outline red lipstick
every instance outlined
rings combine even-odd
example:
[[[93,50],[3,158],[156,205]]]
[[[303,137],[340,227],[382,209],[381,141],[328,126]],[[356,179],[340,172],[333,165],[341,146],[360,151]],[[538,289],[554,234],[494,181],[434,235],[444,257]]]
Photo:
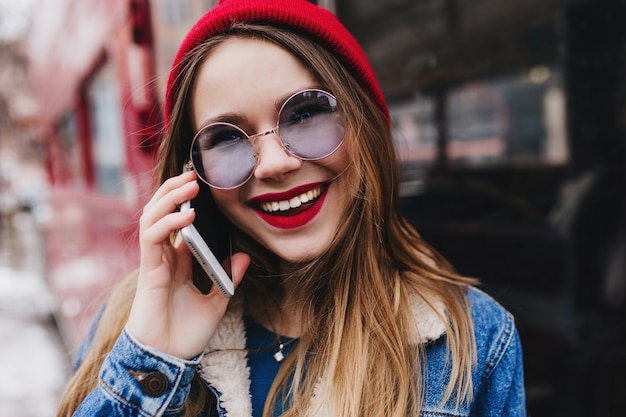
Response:
[[[251,199],[248,203],[265,222],[274,227],[281,229],[293,229],[301,227],[309,223],[318,214],[322,207],[327,194],[328,186],[324,186],[322,183],[304,185],[282,193],[271,193],[262,195]],[[311,201],[302,204],[297,208],[293,208],[283,211],[266,212],[262,208],[263,203],[268,203],[282,201],[288,201],[318,187],[322,187],[319,196]]]

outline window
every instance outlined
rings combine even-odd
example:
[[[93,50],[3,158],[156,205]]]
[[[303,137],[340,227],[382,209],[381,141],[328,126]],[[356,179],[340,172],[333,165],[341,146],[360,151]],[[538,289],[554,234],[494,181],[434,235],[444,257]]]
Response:
[[[562,73],[557,69],[537,65],[529,71],[519,74],[472,80],[434,95],[418,94],[412,100],[390,103],[392,130],[401,170],[403,196],[419,192],[426,170],[442,160],[448,167],[473,167],[543,165],[562,165],[569,160],[566,126],[566,105]],[[443,120],[438,120],[437,108],[443,108]],[[443,126],[443,133],[438,126]]]
[[[107,62],[97,73],[87,88],[87,97],[91,129],[91,135],[93,139],[93,153],[95,184],[97,190],[106,194],[117,195],[122,194],[122,176],[125,159],[124,144],[124,139],[121,121],[120,99],[113,66]]]
[[[208,11],[216,6],[218,2],[217,0],[204,0],[203,2],[204,6],[204,10]]]
[[[169,25],[175,25],[187,22],[189,18],[188,13],[188,5],[186,0],[160,0],[160,6],[162,13],[163,18],[163,22]]]
[[[423,169],[432,165],[437,160],[437,129],[435,123],[435,99],[422,95],[418,95],[411,100],[401,103],[394,104],[389,107],[391,119],[392,131],[395,146],[402,173],[402,193],[412,193],[416,187],[420,187],[420,174]]]
[[[562,77],[559,71],[543,66],[535,66],[527,73],[469,82],[450,91],[446,98],[446,104],[448,123],[446,159],[456,165],[527,164],[564,164],[568,158],[566,135],[565,100]]]
[[[57,132],[59,139],[59,157],[55,162],[60,165],[57,169],[56,174],[61,176],[60,180],[72,182],[76,188],[81,189],[85,187],[85,179],[83,175],[82,157],[77,139],[78,137],[76,115],[72,112],[66,113],[57,126]],[[59,169],[63,172],[58,172]]]

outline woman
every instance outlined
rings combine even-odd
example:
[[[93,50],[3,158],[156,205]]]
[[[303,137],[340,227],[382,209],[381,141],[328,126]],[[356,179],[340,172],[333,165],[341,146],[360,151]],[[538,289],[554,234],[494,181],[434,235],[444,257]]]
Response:
[[[521,349],[512,316],[472,285],[472,280],[456,275],[448,263],[426,244],[398,213],[398,181],[387,106],[371,69],[360,47],[331,13],[302,0],[226,0],[204,16],[186,37],[172,67],[166,97],[167,134],[160,150],[160,186],[146,206],[140,221],[141,264],[139,270],[117,287],[79,357],[81,363],[62,400],[58,415],[312,416],[525,415]],[[215,288],[207,288],[202,271],[193,267],[192,256],[176,232],[193,222],[215,250],[235,254],[225,262],[233,278],[237,293],[229,300]],[[192,198],[194,210],[176,209]],[[186,164],[195,170],[181,173]]]

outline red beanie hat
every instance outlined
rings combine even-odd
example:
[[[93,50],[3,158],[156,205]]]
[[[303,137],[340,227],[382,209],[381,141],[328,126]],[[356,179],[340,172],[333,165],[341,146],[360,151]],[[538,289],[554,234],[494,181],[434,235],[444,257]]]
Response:
[[[194,26],[183,41],[174,61],[167,83],[165,108],[167,121],[169,121],[178,89],[181,64],[189,52],[206,40],[227,30],[233,22],[265,23],[288,28],[316,40],[336,56],[366,90],[389,121],[388,107],[374,73],[364,52],[354,38],[330,11],[304,0],[221,0],[219,5],[207,12]]]

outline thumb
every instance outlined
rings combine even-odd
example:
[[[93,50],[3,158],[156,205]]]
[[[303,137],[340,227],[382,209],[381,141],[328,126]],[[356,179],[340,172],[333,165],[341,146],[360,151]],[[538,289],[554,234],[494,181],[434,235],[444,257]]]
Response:
[[[240,252],[228,258],[224,261],[224,268],[233,280],[234,287],[236,288],[242,280],[245,273],[250,263],[250,255]]]

